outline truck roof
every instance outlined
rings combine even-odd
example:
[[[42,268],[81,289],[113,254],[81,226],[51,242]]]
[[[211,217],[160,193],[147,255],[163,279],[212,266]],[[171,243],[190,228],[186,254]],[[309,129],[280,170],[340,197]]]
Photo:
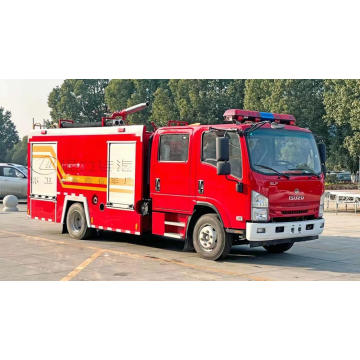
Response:
[[[119,134],[133,134],[142,138],[145,131],[145,125],[124,125],[120,126],[91,127],[77,128],[64,128],[36,129],[30,133],[30,138],[33,136],[49,136],[94,135]],[[226,129],[238,129],[243,131],[252,126],[255,122],[247,122],[239,124],[230,123],[216,124],[193,124],[182,126],[167,126],[158,128],[156,131],[177,130],[191,129],[195,133],[199,131],[202,132],[208,130],[209,128]],[[283,124],[284,129],[292,131],[311,132],[309,129],[303,128],[293,125],[287,125]],[[267,123],[262,126],[262,128],[271,128],[271,124]]]
[[[192,129],[196,132],[197,131],[206,130],[210,128],[210,127],[220,129],[227,129],[231,128],[232,129],[236,128],[240,130],[245,130],[255,124],[253,123],[255,122],[244,122],[246,123],[238,124],[231,123],[215,124],[208,124],[204,125],[198,124],[192,124],[185,126],[180,126],[162,127],[157,130],[176,129]],[[302,128],[294,125],[284,125],[283,129],[294,131],[311,132],[310,130],[306,128]],[[271,128],[271,123],[267,123],[262,126],[262,128]]]
[[[40,129],[35,129],[31,131],[30,136],[54,136],[89,135],[97,135],[120,134],[133,134],[142,138],[145,129],[145,125],[124,125],[122,126],[116,126],[94,127],[72,128],[62,128]]]

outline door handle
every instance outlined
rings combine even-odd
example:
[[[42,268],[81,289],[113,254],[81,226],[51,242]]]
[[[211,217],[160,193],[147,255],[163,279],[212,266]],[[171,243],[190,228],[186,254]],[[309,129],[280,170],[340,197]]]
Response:
[[[155,189],[156,191],[160,191],[160,178],[156,178],[155,181]]]
[[[204,192],[204,181],[202,180],[198,180],[198,190],[199,194],[203,194]]]

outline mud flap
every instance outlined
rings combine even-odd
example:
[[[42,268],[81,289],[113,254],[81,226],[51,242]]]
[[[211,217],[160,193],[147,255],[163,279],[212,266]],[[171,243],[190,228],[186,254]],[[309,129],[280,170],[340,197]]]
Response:
[[[195,249],[194,248],[192,239],[189,239],[189,237],[186,237],[185,239],[183,251],[186,252],[193,252]]]
[[[64,234],[68,233],[67,227],[65,222],[64,224],[63,222],[62,226],[62,230],[61,233]]]

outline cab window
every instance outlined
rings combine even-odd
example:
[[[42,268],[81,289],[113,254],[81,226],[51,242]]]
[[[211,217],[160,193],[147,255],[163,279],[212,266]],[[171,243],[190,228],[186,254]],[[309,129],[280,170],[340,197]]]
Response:
[[[216,134],[213,132],[207,132],[203,134],[202,145],[202,161],[210,164],[216,166]]]
[[[228,134],[230,138],[229,144],[230,148],[229,151],[230,159],[229,159],[231,166],[231,175],[240,179],[242,178],[242,160],[240,144],[240,140],[238,134],[232,133],[228,133]]]
[[[160,135],[159,156],[159,162],[185,162],[188,160],[189,142],[189,134],[166,134]]]
[[[242,179],[242,161],[240,144],[240,140],[238,134],[228,132],[226,136],[228,136],[230,141],[229,142],[230,149],[229,150],[229,161],[231,165],[231,175],[238,178]],[[216,166],[216,137],[217,137],[215,132],[207,132],[203,134],[202,143],[202,161],[211,165]]]

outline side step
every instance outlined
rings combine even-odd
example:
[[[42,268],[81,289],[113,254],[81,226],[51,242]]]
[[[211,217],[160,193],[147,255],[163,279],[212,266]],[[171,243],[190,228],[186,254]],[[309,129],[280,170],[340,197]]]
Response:
[[[182,239],[182,238],[181,234],[175,233],[164,233],[164,235],[162,236],[168,237]]]
[[[183,222],[177,222],[169,221],[165,221],[165,225],[168,225],[181,227],[185,227],[185,223]]]

